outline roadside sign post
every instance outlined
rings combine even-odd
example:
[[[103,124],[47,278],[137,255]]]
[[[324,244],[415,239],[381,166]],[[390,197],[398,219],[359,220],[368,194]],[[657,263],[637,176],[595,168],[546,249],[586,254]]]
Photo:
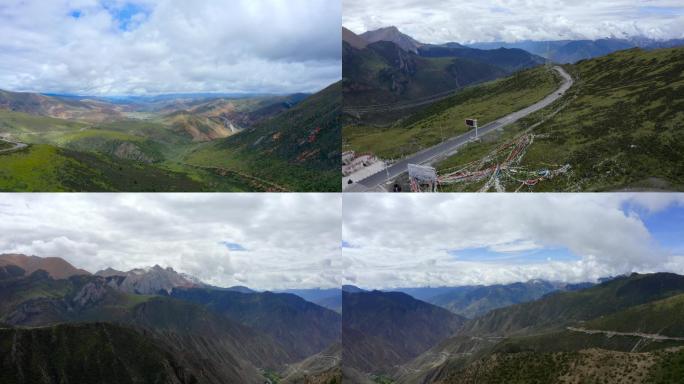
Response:
[[[477,119],[474,119],[470,118],[465,120],[466,127],[467,126],[471,128],[475,128],[475,138],[478,138],[478,128]]]

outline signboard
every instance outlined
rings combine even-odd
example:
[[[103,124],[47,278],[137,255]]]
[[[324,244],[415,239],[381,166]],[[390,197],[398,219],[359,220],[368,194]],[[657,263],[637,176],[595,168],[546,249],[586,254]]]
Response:
[[[477,127],[477,119],[465,119],[465,122],[466,126],[471,127]]]
[[[415,179],[417,182],[434,183],[437,179],[437,174],[435,168],[431,167],[414,164],[408,164],[408,170],[409,178]]]

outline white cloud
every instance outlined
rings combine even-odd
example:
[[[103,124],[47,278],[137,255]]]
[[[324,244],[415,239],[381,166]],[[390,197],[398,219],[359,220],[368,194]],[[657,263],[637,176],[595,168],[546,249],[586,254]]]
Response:
[[[684,38],[684,6],[680,1],[664,0],[644,1],[622,0],[599,1],[585,0],[499,0],[477,1],[446,0],[343,0],[343,25],[358,33],[386,26],[393,25],[420,41],[428,43],[536,40],[593,39],[609,37],[644,36],[660,39]]]
[[[344,258],[350,260],[345,276],[348,282],[370,287],[383,287],[504,283],[539,278],[576,282],[634,271],[646,272],[664,270],[684,273],[681,260],[673,258],[670,251],[656,241],[642,219],[640,213],[661,211],[674,204],[681,204],[684,198],[678,194],[538,194],[524,195],[502,194],[364,195],[343,195],[343,239],[357,247],[343,249]],[[506,256],[493,259],[471,257],[464,260],[453,253],[453,252],[483,249]],[[555,261],[553,257],[543,257],[545,250],[549,256],[557,249],[566,250],[579,260]],[[506,253],[534,251],[536,258],[509,258]]]
[[[36,255],[61,257],[78,267],[94,272],[107,267],[125,270],[157,264],[195,275],[207,282],[223,286],[242,284],[258,289],[317,287],[334,287],[340,285],[341,197],[334,194],[5,194],[0,205],[0,253],[17,252]],[[231,251],[222,243],[226,241],[242,245],[246,251]]]
[[[181,0],[165,1],[139,0],[64,0],[46,1],[2,1],[0,12],[0,87],[11,90],[89,94],[132,94],[190,92],[279,92],[316,91],[341,78],[341,62],[340,31],[341,5],[338,1],[320,0],[206,0],[195,2]]]

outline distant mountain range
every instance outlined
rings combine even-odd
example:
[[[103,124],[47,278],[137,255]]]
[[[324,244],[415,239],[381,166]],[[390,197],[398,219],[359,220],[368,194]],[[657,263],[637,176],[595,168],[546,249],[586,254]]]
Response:
[[[578,61],[606,55],[616,51],[628,49],[637,47],[647,49],[666,48],[670,48],[684,45],[684,39],[658,40],[640,37],[626,38],[628,39],[611,38],[592,40],[571,40],[549,41],[522,41],[509,43],[503,42],[473,43],[466,45],[471,48],[484,49],[517,48],[551,60],[557,63],[574,63]]]
[[[409,288],[397,290],[411,295],[419,299],[442,307],[460,315],[470,318],[478,317],[494,309],[535,300],[555,291],[572,291],[587,288],[593,285],[592,283],[571,284],[538,280],[533,280],[523,283],[500,284],[485,286],[481,285],[475,286],[444,287],[432,288]]]
[[[338,288],[323,289],[318,288],[314,289],[291,289],[278,292],[294,294],[301,297],[306,300],[335,311],[341,314],[342,308],[342,290]]]

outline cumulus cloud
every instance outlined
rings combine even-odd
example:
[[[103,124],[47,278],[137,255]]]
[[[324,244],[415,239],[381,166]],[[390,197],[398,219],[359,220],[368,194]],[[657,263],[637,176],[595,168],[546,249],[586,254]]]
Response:
[[[19,91],[54,92],[96,95],[148,94],[195,92],[248,92],[283,93],[319,90],[341,78],[341,33],[340,29],[341,5],[339,1],[316,0],[206,0],[195,2],[180,0],[159,1],[151,0],[95,0],[11,1],[0,4],[0,88]]]
[[[386,26],[393,25],[420,41],[427,43],[462,42],[474,42],[536,40],[589,39],[641,36],[658,39],[684,38],[684,6],[681,1],[665,0],[642,1],[624,0],[595,1],[591,0],[498,0],[476,1],[448,0],[344,0],[343,25],[358,33]]]
[[[0,253],[22,253],[31,255],[61,257],[78,267],[94,272],[107,267],[124,270],[157,264],[194,275],[207,282],[221,286],[246,285],[256,289],[335,287],[341,285],[341,216],[341,197],[333,194],[35,194],[7,194],[0,205]]]
[[[449,285],[506,283],[537,278],[574,282],[585,281],[629,272],[672,271],[683,273],[681,258],[677,258],[669,247],[660,243],[644,221],[644,217],[681,205],[684,197],[676,194],[536,194],[530,195],[484,194],[384,195],[344,195],[343,200],[343,240],[354,247],[343,247],[343,256],[350,266],[343,272],[347,282],[369,287],[436,286]]]

